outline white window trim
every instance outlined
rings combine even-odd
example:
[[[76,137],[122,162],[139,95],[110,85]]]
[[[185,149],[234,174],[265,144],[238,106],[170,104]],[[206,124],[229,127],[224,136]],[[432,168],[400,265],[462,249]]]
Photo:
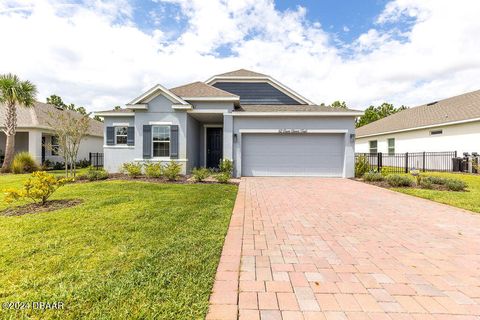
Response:
[[[54,135],[53,135],[51,136],[50,137],[50,148],[51,148],[50,152],[51,156],[60,156],[59,149],[60,149],[60,145],[58,143],[58,137]],[[54,146],[53,141],[56,137],[57,141],[57,145],[56,143]],[[56,154],[54,154],[54,147],[58,147],[57,148]]]
[[[170,160],[171,158],[171,136],[170,129],[169,125],[171,125],[171,123],[169,124],[158,124],[152,125],[152,132],[151,147],[152,157],[151,159],[159,161],[163,161]],[[167,157],[164,156],[160,157],[154,157],[153,152],[154,154],[154,149],[153,144],[154,146],[153,133],[153,127],[168,127],[169,133],[169,142],[168,140],[169,147],[168,152],[169,150],[169,156]],[[159,143],[162,142],[166,142],[164,141],[158,141]]]
[[[127,145],[128,143],[128,124],[127,126],[121,125],[123,126],[114,126],[114,139],[115,145],[122,146]],[[123,128],[123,127],[127,128],[127,133],[124,135],[117,135],[117,128]],[[125,136],[127,140],[126,143],[117,143],[117,136]]]
[[[372,154],[372,153],[374,154],[378,154],[378,140],[370,140],[369,142],[368,140],[369,153]],[[376,152],[374,153],[370,151],[374,148],[371,147],[371,142],[376,142],[376,147],[373,149],[376,149]]]
[[[388,154],[394,154],[395,152],[396,145],[395,145],[396,143],[395,138],[387,138],[387,150]],[[391,148],[389,144],[392,139],[393,141],[393,152],[390,152],[390,148]],[[378,148],[378,141],[377,143],[377,150]]]

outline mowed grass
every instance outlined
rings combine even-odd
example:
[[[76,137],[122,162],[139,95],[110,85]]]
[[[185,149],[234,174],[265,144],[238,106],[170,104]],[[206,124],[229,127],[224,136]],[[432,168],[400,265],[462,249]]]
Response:
[[[423,189],[403,188],[394,188],[393,190],[407,194],[431,200],[442,203],[461,208],[475,212],[480,213],[480,175],[449,173],[435,173],[422,173],[422,176],[442,176],[440,177],[459,179],[465,181],[468,185],[468,192],[461,192],[443,191]]]
[[[69,184],[61,188],[52,198],[57,199],[81,198],[85,201],[77,207],[50,212],[13,217],[0,216],[0,303],[18,301],[64,302],[66,309],[55,311],[22,311],[0,310],[0,318],[69,319],[204,319],[208,306],[208,300],[230,218],[237,190],[237,186],[208,184],[200,185],[160,184],[125,181],[106,181],[102,182]],[[0,189],[20,185],[29,175],[0,175]],[[0,202],[0,210],[6,207],[6,203]]]

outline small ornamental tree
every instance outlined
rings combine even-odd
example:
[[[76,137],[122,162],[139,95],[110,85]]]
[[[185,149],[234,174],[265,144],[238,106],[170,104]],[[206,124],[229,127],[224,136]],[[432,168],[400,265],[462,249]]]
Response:
[[[48,123],[53,129],[58,139],[59,153],[64,159],[65,165],[65,174],[67,178],[68,176],[76,177],[76,160],[81,142],[84,138],[89,130],[90,122],[88,115],[82,115],[80,116],[71,112],[65,111],[63,112],[53,113],[49,112],[49,116],[50,118]]]
[[[64,178],[59,179],[55,178],[55,176],[44,171],[35,171],[31,176],[24,184],[23,189],[16,189],[12,188],[5,190],[5,201],[8,203],[22,199],[28,199],[36,203],[41,203],[41,205],[45,205],[48,199],[57,189],[65,184],[71,180]]]

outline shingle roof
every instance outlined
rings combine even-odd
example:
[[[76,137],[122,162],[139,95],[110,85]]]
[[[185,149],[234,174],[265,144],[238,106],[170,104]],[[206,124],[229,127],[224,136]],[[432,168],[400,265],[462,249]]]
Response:
[[[243,105],[234,111],[253,112],[361,112],[357,110],[347,109],[333,108],[328,106],[320,105]]]
[[[229,97],[238,98],[238,96],[223,90],[214,87],[205,83],[201,82],[194,82],[192,83],[173,88],[169,90],[176,95],[182,97]]]
[[[98,111],[95,113],[120,113],[118,114],[126,113],[130,113],[134,112],[134,110],[127,108],[121,108],[119,109],[114,109]]]
[[[216,76],[229,77],[268,77],[267,75],[244,69],[240,69],[238,70],[237,70],[221,74],[216,75]]]
[[[34,106],[30,108],[19,106],[17,108],[17,127],[20,128],[45,127],[52,128],[49,124],[51,121],[49,113],[64,112],[70,113],[74,117],[80,118],[82,115],[77,112],[66,110],[60,110],[52,105],[40,102],[36,102]],[[103,123],[92,119],[90,121],[89,135],[98,136],[103,136]],[[2,105],[0,105],[0,128],[4,123],[6,108]]]
[[[420,127],[425,127],[458,121],[480,118],[480,90],[467,93],[405,110],[361,127],[356,130],[357,137],[372,135],[387,132],[403,130]]]

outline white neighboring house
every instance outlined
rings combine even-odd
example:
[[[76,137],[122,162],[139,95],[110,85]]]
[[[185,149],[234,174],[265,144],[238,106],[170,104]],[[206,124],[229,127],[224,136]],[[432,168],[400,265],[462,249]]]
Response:
[[[374,153],[381,152],[386,154],[412,152],[433,152],[456,151],[458,156],[462,156],[463,152],[480,152],[480,90],[460,95],[408,109],[356,129],[356,143],[355,148],[357,153]]]
[[[33,107],[27,108],[21,106],[17,108],[17,131],[15,137],[15,153],[27,151],[31,154],[35,161],[39,164],[46,160],[54,162],[64,162],[63,158],[55,151],[55,146],[58,145],[54,132],[49,124],[51,113],[65,112],[69,112],[75,117],[81,117],[79,113],[72,111],[60,109],[48,104],[37,102]],[[89,159],[89,152],[103,152],[103,123],[92,119],[90,122],[90,126],[88,134],[82,141],[79,150],[77,160]],[[2,160],[5,154],[6,136],[4,132],[5,114],[6,108],[0,105],[0,157]]]

